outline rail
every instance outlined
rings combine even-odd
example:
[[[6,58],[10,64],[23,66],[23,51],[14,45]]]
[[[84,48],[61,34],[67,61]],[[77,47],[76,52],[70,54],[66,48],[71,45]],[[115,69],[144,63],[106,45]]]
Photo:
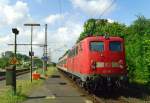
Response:
[[[16,70],[16,74],[17,76],[20,75],[30,72],[30,69],[18,69],[20,70]],[[0,81],[5,79],[5,76],[6,72],[0,72]]]

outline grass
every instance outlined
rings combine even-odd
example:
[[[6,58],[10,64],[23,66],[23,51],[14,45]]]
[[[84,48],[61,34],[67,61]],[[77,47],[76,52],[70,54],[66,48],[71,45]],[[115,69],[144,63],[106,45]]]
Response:
[[[30,90],[33,88],[35,88],[41,85],[43,81],[42,80],[34,81],[33,80],[32,84],[30,80],[17,80],[17,91],[16,95],[13,95],[13,92],[11,87],[9,86],[7,86],[1,89],[0,92],[1,92],[0,95],[0,101],[1,99],[0,103],[19,103],[23,101],[27,98],[27,94],[29,94]]]
[[[142,85],[146,85],[148,82],[144,80],[138,79],[133,82],[135,82]]]
[[[57,70],[56,67],[51,66],[47,68],[49,69],[46,71],[46,73],[49,77],[50,76],[54,74]]]
[[[39,80],[33,80],[32,84],[30,80],[17,80],[17,95],[13,95],[12,88],[10,86],[6,86],[2,88],[0,88],[0,103],[20,103],[25,100],[27,99],[27,94],[28,96],[33,88],[41,87],[40,86],[45,82],[41,79]],[[49,67],[48,66],[48,70],[46,72],[47,75],[49,76],[53,74],[56,70],[55,67],[51,67],[53,66]],[[40,73],[42,69],[39,69],[38,72]]]
[[[44,72],[42,69],[39,69],[35,71],[39,73],[43,76],[41,77],[45,77],[46,74],[48,77],[52,75],[57,71],[56,67],[52,66],[50,66],[46,69],[48,70]]]

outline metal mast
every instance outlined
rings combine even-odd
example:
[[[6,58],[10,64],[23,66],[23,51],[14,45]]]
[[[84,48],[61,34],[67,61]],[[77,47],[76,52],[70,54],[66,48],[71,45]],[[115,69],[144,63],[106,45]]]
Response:
[[[32,50],[33,50],[32,46],[33,36],[33,27],[36,26],[40,26],[40,24],[24,24],[24,26],[31,26],[31,42],[30,40],[31,47],[31,51],[29,52],[31,59],[31,65],[30,69],[31,73],[31,83],[32,81],[32,70],[33,66],[32,68],[33,64],[32,66],[33,58],[31,57],[35,55],[34,54]]]

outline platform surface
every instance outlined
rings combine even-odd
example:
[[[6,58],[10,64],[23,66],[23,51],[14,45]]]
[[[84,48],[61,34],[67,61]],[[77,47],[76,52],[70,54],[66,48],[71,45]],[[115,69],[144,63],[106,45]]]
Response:
[[[37,88],[34,91],[33,89],[30,95],[29,95],[27,100],[24,102],[22,103],[92,103],[92,101],[88,99],[86,95],[85,96],[82,92],[78,91],[80,90],[74,87],[72,83],[63,76],[58,72],[56,72],[53,76],[48,78],[41,87]]]

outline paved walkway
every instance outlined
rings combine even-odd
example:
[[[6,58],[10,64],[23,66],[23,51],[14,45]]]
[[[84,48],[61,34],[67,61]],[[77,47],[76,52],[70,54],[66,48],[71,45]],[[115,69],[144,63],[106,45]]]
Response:
[[[56,75],[55,73],[55,76],[48,78],[42,86],[32,91],[28,98],[29,99],[24,102],[25,103],[92,103],[92,101],[88,100],[87,97],[82,94],[77,88],[73,87],[73,86],[68,80],[61,76],[60,75],[58,72]]]

